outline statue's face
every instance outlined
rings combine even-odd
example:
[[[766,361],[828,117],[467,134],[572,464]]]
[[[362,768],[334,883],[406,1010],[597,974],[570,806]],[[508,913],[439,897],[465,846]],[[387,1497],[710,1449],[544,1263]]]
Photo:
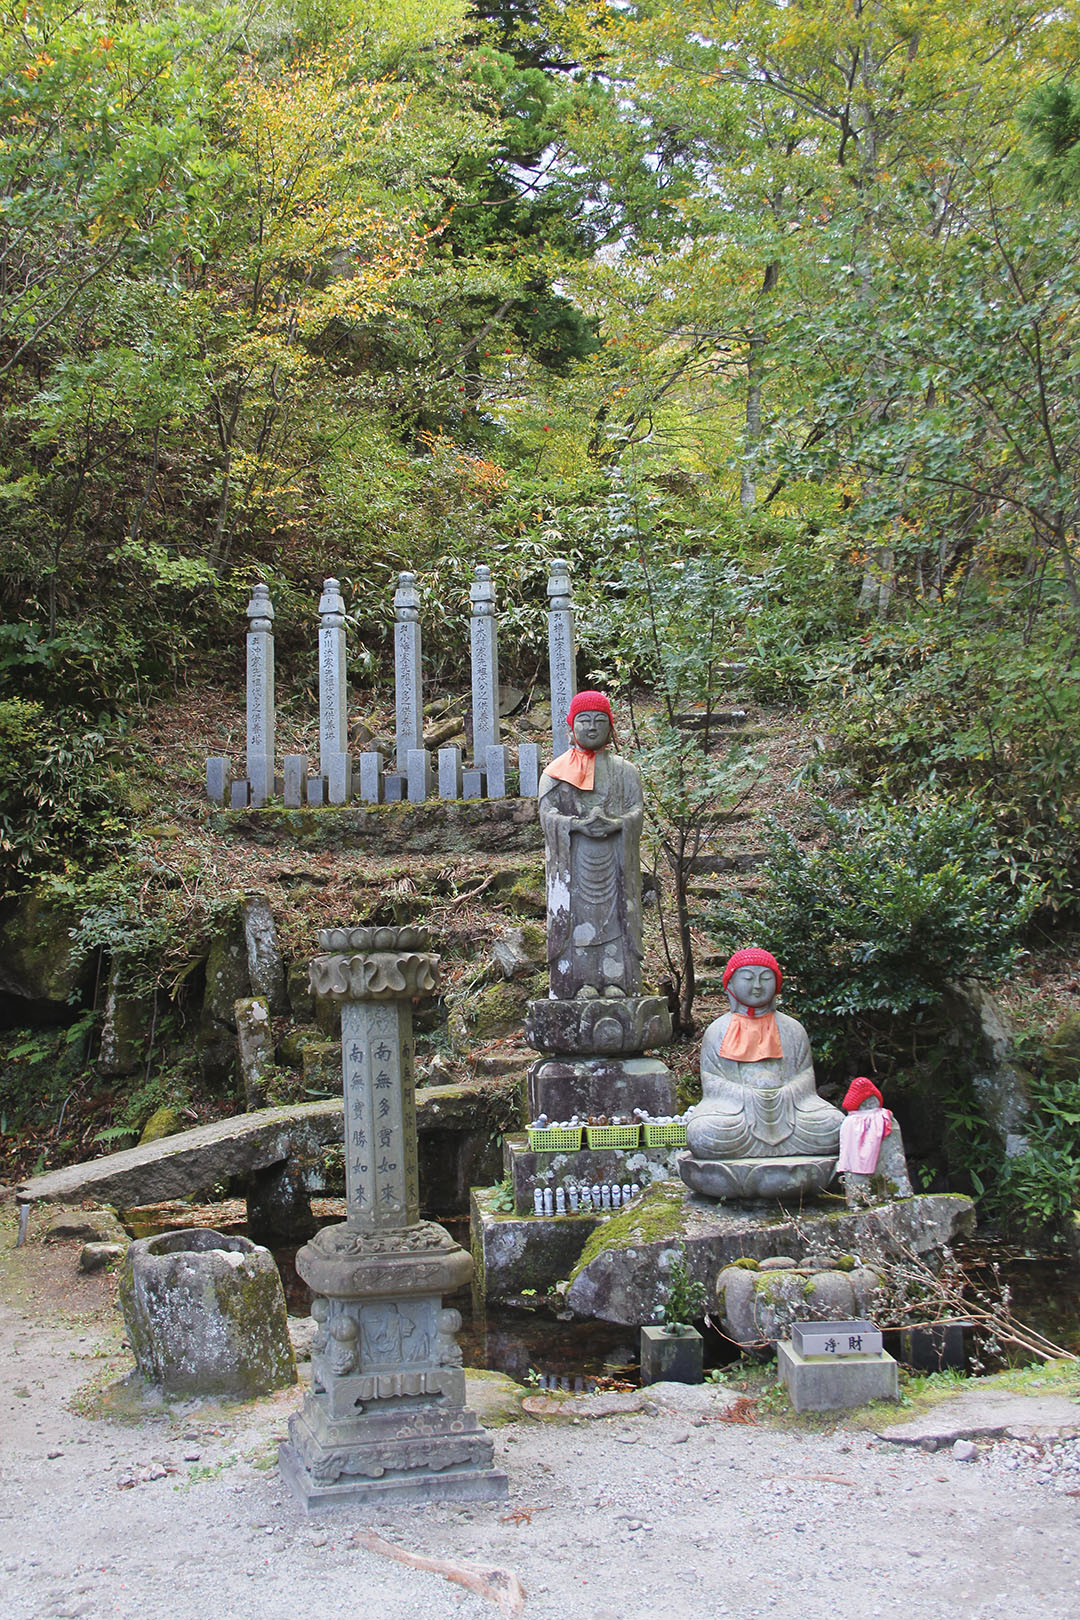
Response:
[[[728,992],[743,1005],[756,1008],[769,1005],[775,998],[777,991],[777,980],[775,972],[769,966],[750,966],[739,967],[731,976],[728,982]]]
[[[607,745],[611,734],[611,723],[608,717],[603,711],[587,710],[579,713],[574,719],[573,728],[574,741],[581,748],[595,752]]]

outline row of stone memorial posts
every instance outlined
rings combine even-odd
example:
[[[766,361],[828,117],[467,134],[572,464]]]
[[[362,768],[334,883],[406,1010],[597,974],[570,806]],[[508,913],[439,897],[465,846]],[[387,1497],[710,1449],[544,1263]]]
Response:
[[[276,771],[273,608],[267,585],[256,584],[248,607],[246,776],[234,777],[231,760],[220,755],[207,760],[207,792],[212,801],[235,808],[264,805],[272,796],[282,796],[286,808],[323,804],[344,805],[354,798],[366,803],[507,797],[513,785],[513,751],[500,740],[498,634],[494,584],[488,567],[479,565],[470,588],[470,616],[472,752],[467,760],[459,746],[441,747],[435,755],[423,743],[423,696],[420,597],[414,573],[400,573],[394,595],[396,718],[395,758],[391,768],[378,750],[361,753],[356,761],[349,753],[345,608],[338,580],[327,578],[319,604],[320,757],[317,774],[310,774],[306,755],[285,755],[281,777]],[[564,719],[576,689],[574,620],[569,564],[557,559],[550,566],[547,586],[553,758],[569,747],[570,735]],[[526,796],[536,794],[541,766],[539,744],[525,743],[516,748],[517,791]]]

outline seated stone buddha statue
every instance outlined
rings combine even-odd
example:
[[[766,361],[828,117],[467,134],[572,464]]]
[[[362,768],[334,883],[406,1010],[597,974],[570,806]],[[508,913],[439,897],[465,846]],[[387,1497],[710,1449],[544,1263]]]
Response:
[[[706,1030],[701,1053],[702,1100],[690,1113],[687,1135],[688,1154],[679,1161],[682,1179],[696,1190],[716,1198],[765,1197],[820,1190],[834,1175],[842,1113],[817,1095],[811,1051],[806,1031],[798,1021],[774,1008],[782,983],[782,970],[773,955],[756,947],[734,953],[722,974],[731,1008]]]

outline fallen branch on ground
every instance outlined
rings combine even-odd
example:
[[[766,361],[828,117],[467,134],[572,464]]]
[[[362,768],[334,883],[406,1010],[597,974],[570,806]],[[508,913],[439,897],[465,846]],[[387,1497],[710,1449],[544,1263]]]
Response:
[[[411,1552],[385,1539],[373,1531],[361,1530],[354,1533],[353,1542],[366,1550],[387,1556],[409,1567],[425,1570],[442,1576],[487,1599],[511,1616],[520,1615],[524,1607],[526,1594],[521,1582],[513,1572],[495,1567],[487,1567],[434,1558]]]

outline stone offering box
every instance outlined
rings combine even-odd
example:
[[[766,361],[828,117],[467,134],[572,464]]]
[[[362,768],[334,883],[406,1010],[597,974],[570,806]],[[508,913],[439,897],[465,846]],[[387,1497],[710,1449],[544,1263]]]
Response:
[[[847,1321],[823,1321],[796,1323],[792,1325],[792,1346],[804,1358],[823,1356],[829,1357],[879,1353],[883,1347],[882,1333],[869,1321],[865,1320]]]
[[[798,1323],[792,1327],[792,1343],[777,1343],[778,1380],[786,1386],[795,1411],[819,1411],[848,1409],[875,1400],[899,1400],[898,1363],[881,1348],[882,1335],[869,1320]]]

